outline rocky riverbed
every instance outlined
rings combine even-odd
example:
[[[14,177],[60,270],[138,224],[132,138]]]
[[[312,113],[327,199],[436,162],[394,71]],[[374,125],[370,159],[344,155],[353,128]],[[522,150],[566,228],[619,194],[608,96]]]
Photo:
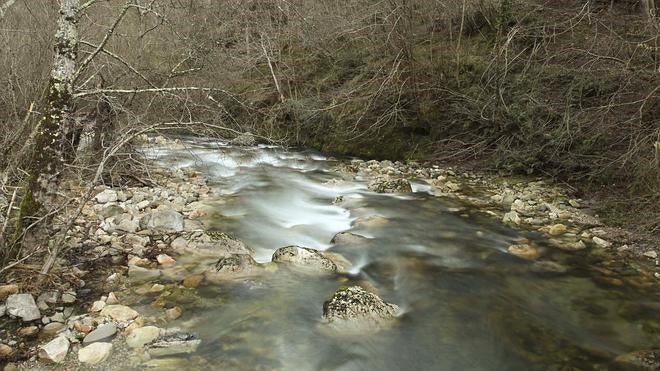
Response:
[[[236,207],[234,198],[201,166],[189,165],[166,169],[163,162],[151,176],[155,186],[111,188],[98,186],[93,200],[83,209],[67,242],[75,254],[61,260],[55,269],[67,277],[66,284],[44,292],[30,292],[28,288],[9,282],[0,286],[0,313],[3,323],[0,357],[9,362],[4,369],[165,368],[213,369],[218,367],[218,352],[229,357],[220,361],[225,369],[286,369],[286,364],[263,360],[254,354],[254,364],[245,364],[246,357],[233,354],[231,343],[239,342],[242,333],[222,335],[222,346],[208,336],[203,325],[215,308],[230,307],[255,292],[274,301],[262,290],[280,290],[280,285],[304,282],[327,291],[327,299],[309,304],[318,310],[315,320],[325,337],[365,336],[407,327],[415,311],[426,311],[423,297],[407,303],[395,303],[395,292],[404,288],[409,277],[429,269],[417,261],[424,256],[407,252],[404,260],[392,261],[386,255],[370,263],[359,262],[374,251],[379,231],[386,229],[393,219],[371,212],[361,204],[363,196],[352,191],[353,186],[376,197],[380,194],[405,202],[410,194],[419,194],[451,204],[446,211],[462,219],[474,218],[513,231],[493,244],[500,247],[481,254],[490,264],[441,264],[443,274],[463,275],[476,269],[488,275],[519,275],[522,270],[559,276],[574,268],[551,259],[559,253],[566,262],[579,260],[582,268],[599,286],[614,290],[637,290],[652,299],[631,310],[643,313],[659,309],[652,302],[660,281],[657,246],[637,244],[635,237],[622,230],[606,227],[590,212],[589,201],[571,198],[563,188],[539,180],[509,179],[436,166],[385,161],[337,160],[323,173],[331,178],[314,187],[352,189],[329,202],[327,207],[351,209],[351,229],[333,228],[335,235],[322,246],[272,246],[268,256],[234,236],[237,230],[222,212]],[[652,345],[615,355],[599,354],[594,362],[600,365],[626,365],[651,369],[659,368],[660,353]],[[183,143],[160,138],[144,138],[158,153],[183,149]],[[500,266],[497,260],[507,255],[519,260]],[[253,146],[255,141],[242,138],[235,145]],[[657,318],[643,322],[657,331]],[[296,235],[315,235],[297,230],[306,223],[294,225]],[[238,283],[242,294],[227,297]],[[379,282],[379,277],[395,277],[391,284]],[[217,331],[234,328],[238,323],[227,323]],[[250,349],[256,351],[264,344],[255,341]],[[331,221],[334,215],[327,211],[318,211]],[[448,255],[423,259],[459,259]],[[289,316],[296,316],[296,306],[291,304]],[[279,306],[253,310],[280,311]],[[451,306],[458,306],[464,299],[457,298]],[[411,273],[391,275],[388,271]],[[258,315],[260,322],[269,317]]]

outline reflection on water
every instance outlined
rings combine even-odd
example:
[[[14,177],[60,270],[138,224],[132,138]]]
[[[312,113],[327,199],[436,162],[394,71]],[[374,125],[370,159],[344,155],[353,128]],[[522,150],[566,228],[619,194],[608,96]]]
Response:
[[[515,231],[452,200],[433,197],[424,182],[414,182],[414,194],[404,197],[369,193],[363,180],[347,179],[328,170],[333,162],[312,151],[286,151],[277,147],[233,148],[220,143],[190,142],[185,150],[165,150],[154,152],[161,160],[180,166],[194,166],[204,171],[225,201],[218,211],[222,216],[213,222],[212,228],[226,231],[247,242],[256,252],[257,261],[268,262],[273,251],[281,246],[296,245],[339,252],[353,263],[349,274],[333,276],[311,275],[282,269],[267,277],[200,288],[204,305],[187,309],[179,324],[190,327],[204,339],[199,352],[216,366],[228,369],[331,370],[546,370],[572,366],[584,369],[606,368],[615,355],[660,345],[659,315],[657,309],[658,291],[641,292],[629,287],[604,286],[594,281],[582,260],[558,251],[537,262],[523,261],[505,253],[506,247],[519,237]],[[343,336],[325,331],[319,323],[323,303],[338,286],[354,283],[368,284],[383,298],[406,310],[395,327],[375,334]],[[370,237],[364,244],[346,246],[329,244],[334,234],[347,230]]]

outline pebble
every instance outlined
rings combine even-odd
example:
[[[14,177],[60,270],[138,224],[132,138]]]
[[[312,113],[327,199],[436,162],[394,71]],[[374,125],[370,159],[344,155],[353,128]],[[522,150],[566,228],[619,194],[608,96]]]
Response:
[[[150,289],[149,291],[153,293],[156,293],[161,292],[165,290],[165,286],[161,284],[154,284]]]
[[[39,332],[39,328],[36,326],[28,326],[30,327],[26,327],[19,329],[18,334],[23,337],[30,337],[35,335]]]
[[[106,302],[107,305],[111,305],[118,304],[120,303],[114,292],[110,292],[105,302]]]
[[[14,349],[8,345],[0,343],[0,358],[10,356],[14,351]]]
[[[656,259],[658,257],[658,253],[656,251],[652,250],[645,252],[643,255],[648,258],[652,259]]]
[[[17,294],[19,290],[18,286],[14,284],[10,284],[6,285],[0,285],[0,301],[4,301],[6,299],[11,295]]]
[[[42,330],[43,334],[48,335],[53,335],[57,333],[64,328],[66,327],[63,323],[53,322],[44,326]]]

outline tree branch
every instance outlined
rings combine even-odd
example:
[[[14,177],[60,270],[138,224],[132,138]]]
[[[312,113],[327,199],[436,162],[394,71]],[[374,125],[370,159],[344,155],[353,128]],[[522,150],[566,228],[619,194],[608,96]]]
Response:
[[[118,55],[117,55],[110,51],[104,48],[101,48],[100,47],[85,41],[80,41],[81,44],[89,46],[95,48],[96,50],[100,50],[100,52],[104,53],[120,62],[125,66],[132,72],[138,76],[153,88],[157,88],[157,86],[152,83],[141,73]]]

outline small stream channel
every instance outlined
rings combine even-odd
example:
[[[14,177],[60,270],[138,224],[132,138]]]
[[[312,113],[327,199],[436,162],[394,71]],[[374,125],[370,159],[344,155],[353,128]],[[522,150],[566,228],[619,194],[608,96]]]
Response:
[[[205,305],[185,308],[179,324],[198,333],[203,340],[198,353],[219,369],[278,370],[559,370],[568,365],[585,369],[608,369],[609,362],[619,354],[660,345],[660,314],[648,309],[657,307],[660,297],[657,292],[642,292],[629,286],[611,287],[594,280],[582,256],[558,251],[532,263],[507,254],[505,249],[520,236],[516,231],[458,201],[431,196],[426,182],[413,180],[413,194],[378,194],[367,191],[366,179],[346,179],[330,169],[337,163],[316,152],[267,146],[240,148],[198,139],[186,141],[185,149],[156,151],[157,158],[170,166],[199,168],[219,194],[211,228],[228,232],[254,248],[257,261],[268,262],[274,250],[289,244],[339,252],[353,263],[349,274],[317,275],[284,269],[260,278],[203,286],[199,291]],[[372,334],[344,336],[326,331],[320,322],[323,303],[340,285],[364,283],[385,300],[398,305],[405,311],[394,327]],[[330,245],[333,235],[347,230],[371,238],[361,246]],[[341,195],[344,201],[332,203]]]

